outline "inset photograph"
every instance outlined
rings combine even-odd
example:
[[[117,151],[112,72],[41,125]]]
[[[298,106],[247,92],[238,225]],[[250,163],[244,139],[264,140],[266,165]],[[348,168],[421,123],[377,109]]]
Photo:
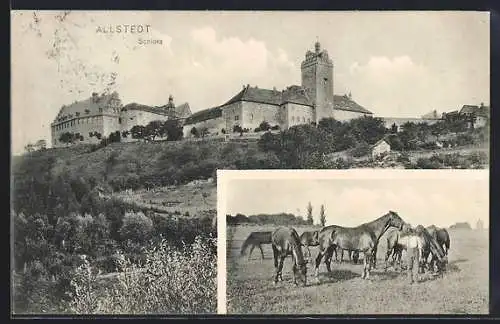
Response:
[[[354,171],[316,170],[268,171],[218,171],[219,218],[226,217],[226,297],[228,314],[487,314],[489,310],[489,191],[487,171],[435,171],[358,170]]]

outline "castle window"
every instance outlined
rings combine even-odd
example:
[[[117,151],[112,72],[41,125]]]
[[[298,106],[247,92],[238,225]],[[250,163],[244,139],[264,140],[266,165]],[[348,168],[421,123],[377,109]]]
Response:
[[[120,117],[118,120],[119,125],[120,123],[121,125],[122,120]]]
[[[100,114],[101,113],[103,112],[103,108],[101,106],[99,109]]]
[[[234,118],[235,121],[239,120],[239,116],[237,114]]]
[[[250,120],[253,120],[253,116],[254,118],[253,114],[250,114]]]

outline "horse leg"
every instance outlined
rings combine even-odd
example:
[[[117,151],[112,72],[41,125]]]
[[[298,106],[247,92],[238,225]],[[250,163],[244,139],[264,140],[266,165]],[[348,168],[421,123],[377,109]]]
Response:
[[[284,256],[281,256],[280,260],[279,269],[279,277],[281,281],[283,281],[282,274],[283,267],[285,258],[286,258],[286,255],[282,255]]]
[[[376,268],[377,254],[377,247],[376,245],[373,249],[372,253],[372,257],[371,261],[372,261],[371,267]]]
[[[365,252],[364,263],[362,277],[362,279],[366,279],[367,273],[367,269],[369,261],[370,262],[369,260],[368,253]]]
[[[388,267],[388,261],[392,253],[393,255],[393,265],[394,263],[394,253],[393,249],[388,249],[385,256],[385,266],[384,271],[387,271]]]
[[[318,250],[318,254],[315,260],[315,276],[318,281],[319,281],[319,267],[321,263],[321,261],[325,253],[325,251],[322,251],[320,246],[320,249]]]
[[[308,260],[312,259],[311,258],[311,252],[309,246],[306,246],[306,250],[308,251]]]
[[[298,286],[296,274],[298,269],[294,261],[295,260],[291,260],[293,261],[293,268],[292,266],[293,274],[293,280],[295,281],[293,281],[295,286]]]
[[[249,250],[248,260],[250,260],[251,255],[255,247],[255,245],[252,245],[250,251]]]
[[[334,248],[332,246],[328,248],[325,253],[325,259],[324,261],[327,268],[327,270],[330,274],[331,270],[331,262],[333,254],[333,250]]]
[[[273,253],[274,262],[275,270],[276,273],[275,274],[274,283],[277,283],[278,281],[278,270],[279,266],[278,257],[278,252],[274,245],[272,245]]]
[[[261,254],[262,260],[264,260],[264,253],[261,245],[259,243],[259,246],[258,246],[260,250]]]

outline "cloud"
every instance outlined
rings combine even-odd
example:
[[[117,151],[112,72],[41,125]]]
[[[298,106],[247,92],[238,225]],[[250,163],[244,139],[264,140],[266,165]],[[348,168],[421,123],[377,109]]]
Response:
[[[366,64],[362,65],[358,61],[351,64],[348,77],[351,81],[353,92],[357,95],[356,99],[372,109],[378,116],[419,116],[433,109],[430,105],[429,94],[436,92],[435,83],[435,77],[432,73],[426,66],[415,63],[411,57],[405,55],[391,58],[383,56],[371,57]],[[416,94],[422,94],[420,97]]]

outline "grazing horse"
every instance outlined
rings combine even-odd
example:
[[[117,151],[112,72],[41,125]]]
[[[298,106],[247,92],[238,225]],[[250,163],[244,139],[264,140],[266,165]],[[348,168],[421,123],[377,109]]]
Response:
[[[264,244],[272,244],[271,240],[272,232],[268,231],[270,232],[251,232],[247,238],[244,242],[241,248],[241,255],[244,255],[246,250],[250,244],[252,246],[248,255],[248,261],[250,258],[251,254],[255,247],[259,248],[261,252],[262,259],[264,259],[264,253],[261,245]]]
[[[427,226],[426,231],[431,238],[435,241],[439,248],[435,248],[436,251],[432,251],[429,246],[429,248],[425,250],[423,255],[424,261],[422,265],[424,266],[427,261],[429,254],[431,254],[431,260],[428,265],[430,269],[434,269],[435,265],[438,265],[438,270],[444,270],[442,269],[445,265],[447,260],[446,256],[447,257],[450,246],[450,238],[447,230],[443,228],[436,227],[435,225],[432,225],[428,227]]]
[[[402,254],[404,247],[400,242],[401,236],[405,234],[408,229],[404,229],[400,230],[392,228],[387,231],[386,241],[387,245],[385,260],[385,266],[384,271],[390,266],[388,261],[392,254],[392,262],[394,265],[397,261],[398,266],[401,264]]]
[[[277,283],[280,278],[283,282],[282,273],[284,260],[288,255],[292,255],[294,284],[298,286],[297,277],[302,283],[304,287],[306,284],[307,262],[304,258],[302,251],[302,245],[298,234],[295,229],[291,228],[280,227],[273,232],[271,237],[274,259],[274,263],[276,271],[274,282]]]
[[[329,261],[334,248],[339,247],[344,249],[357,251],[364,254],[364,267],[362,277],[364,279],[369,279],[370,272],[378,243],[382,235],[391,227],[402,228],[404,223],[401,217],[395,211],[389,211],[388,213],[371,222],[363,224],[357,227],[328,226],[322,229],[319,234],[319,251],[316,260],[316,277],[319,281],[319,266],[324,255],[328,272],[331,272]]]
[[[308,254],[307,258],[310,259],[311,257],[311,253],[309,247],[312,246],[318,246],[319,244],[318,237],[319,231],[317,230],[315,231],[304,231],[300,236],[300,240],[301,244],[305,247],[308,253]]]
[[[443,249],[438,243],[429,233],[422,225],[418,225],[415,229],[416,233],[418,233],[418,237],[421,241],[422,251],[422,260],[420,260],[419,272],[422,273],[424,272],[424,268],[428,257],[430,253],[434,256],[439,263],[439,271],[443,270],[447,262],[447,258]],[[400,244],[403,250],[407,250],[407,240],[410,234],[409,231],[399,232],[399,237],[398,244]]]

